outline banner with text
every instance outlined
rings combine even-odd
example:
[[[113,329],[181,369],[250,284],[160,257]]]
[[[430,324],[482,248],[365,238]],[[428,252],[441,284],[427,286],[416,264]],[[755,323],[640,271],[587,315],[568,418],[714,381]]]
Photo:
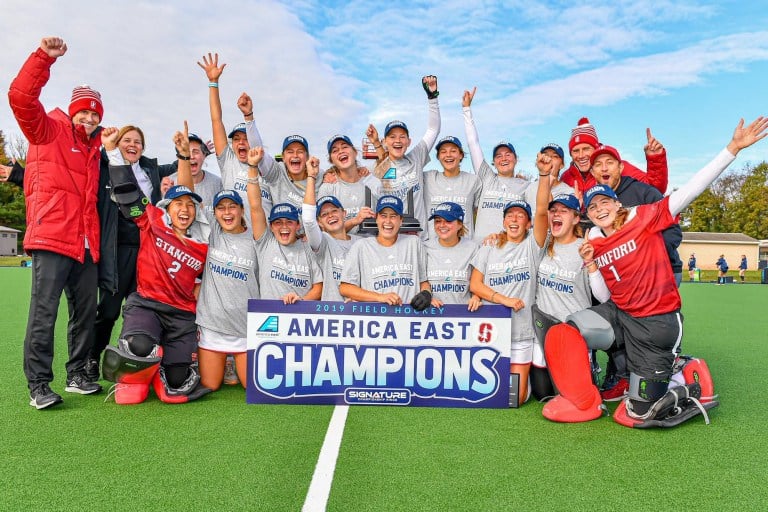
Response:
[[[247,403],[399,405],[449,407],[509,407],[509,360],[511,341],[511,315],[509,307],[485,304],[475,313],[468,312],[466,305],[447,305],[418,312],[408,305],[394,306],[379,303],[301,302],[288,306],[277,300],[252,300],[248,304],[248,368]]]

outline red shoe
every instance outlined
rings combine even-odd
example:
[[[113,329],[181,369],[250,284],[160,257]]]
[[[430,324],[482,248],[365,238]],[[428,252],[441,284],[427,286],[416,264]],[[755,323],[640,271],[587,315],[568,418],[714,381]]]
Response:
[[[543,416],[551,421],[572,423],[583,422],[594,420],[602,416],[605,410],[599,395],[595,387],[595,395],[592,403],[585,409],[579,409],[571,402],[559,394],[554,398],[546,403],[542,411]]]
[[[606,389],[604,388],[600,393],[603,400],[609,402],[619,401],[623,399],[626,395],[628,391],[629,385],[628,380],[624,378],[620,378],[615,384]]]

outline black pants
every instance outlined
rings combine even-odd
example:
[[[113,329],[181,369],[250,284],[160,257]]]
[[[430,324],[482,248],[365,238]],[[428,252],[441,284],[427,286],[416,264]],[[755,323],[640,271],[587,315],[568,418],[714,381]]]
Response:
[[[32,255],[32,275],[31,294],[27,329],[24,344],[24,369],[30,390],[42,383],[50,383],[53,379],[52,369],[54,346],[54,331],[62,290],[67,296],[69,315],[67,338],[68,344],[68,358],[66,369],[68,379],[77,374],[82,374],[91,344],[92,331],[96,308],[96,302],[98,271],[90,255],[90,251],[86,250],[84,263],[80,263],[72,258],[48,251],[34,251]]]
[[[136,272],[138,247],[118,245],[117,250],[117,270],[118,284],[116,292],[112,295],[111,291],[99,288],[99,301],[97,306],[95,323],[93,333],[93,340],[89,358],[99,360],[102,352],[110,342],[114,325],[121,314],[123,301],[132,293],[136,291]]]

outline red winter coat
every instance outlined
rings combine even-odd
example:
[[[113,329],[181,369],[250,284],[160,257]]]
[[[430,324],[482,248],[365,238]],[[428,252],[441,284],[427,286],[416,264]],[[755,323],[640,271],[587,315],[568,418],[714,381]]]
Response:
[[[58,108],[47,114],[39,99],[41,90],[50,77],[50,67],[56,61],[39,48],[28,59],[11,85],[9,92],[10,105],[22,131],[29,142],[26,172],[24,179],[27,229],[24,241],[25,250],[48,250],[83,262],[85,255],[85,238],[87,238],[91,255],[96,263],[99,258],[100,236],[96,204],[98,188],[100,156],[98,130],[91,137],[87,137],[81,127],[76,130],[70,118]]]
[[[661,154],[657,155],[647,156],[647,161],[648,173],[644,172],[627,161],[621,161],[624,165],[622,176],[628,176],[652,186],[664,195],[668,185],[668,169],[665,149]],[[584,193],[590,188],[597,184],[595,178],[591,173],[587,173],[586,180],[573,162],[572,162],[569,168],[562,173],[560,180],[570,186],[575,188],[574,183],[577,183],[580,191]]]

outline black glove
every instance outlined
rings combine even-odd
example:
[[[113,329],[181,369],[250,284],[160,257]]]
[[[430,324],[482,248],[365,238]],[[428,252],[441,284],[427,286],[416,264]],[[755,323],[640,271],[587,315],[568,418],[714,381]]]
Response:
[[[426,81],[426,78],[433,77],[433,75],[428,75],[424,77],[423,76],[422,83],[423,87],[427,95],[428,99],[434,99],[438,97],[439,96],[439,92],[438,90],[432,91],[430,90],[428,85]]]
[[[414,296],[410,302],[410,305],[417,311],[422,311],[431,305],[432,293],[428,290],[422,290],[421,292]]]

